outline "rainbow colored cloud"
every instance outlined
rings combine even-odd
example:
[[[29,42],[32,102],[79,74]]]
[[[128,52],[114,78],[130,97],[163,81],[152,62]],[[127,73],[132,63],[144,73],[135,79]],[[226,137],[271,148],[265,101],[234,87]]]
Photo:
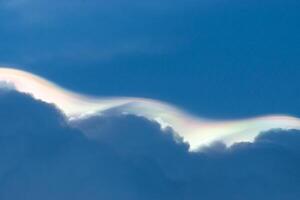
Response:
[[[238,142],[252,142],[258,134],[264,131],[268,131],[274,129],[281,129],[286,130],[295,129],[300,130],[300,119],[295,117],[283,115],[272,115],[239,120],[228,121],[212,120],[195,116],[185,111],[167,103],[155,100],[142,98],[122,97],[95,97],[78,94],[65,89],[51,82],[36,75],[20,70],[9,68],[0,68],[0,85],[6,86],[11,84],[16,91],[29,94],[36,99],[53,104],[61,110],[67,117],[69,121],[85,119],[90,116],[100,115],[113,110],[114,113],[121,114],[128,114],[145,117],[150,120],[158,122],[162,128],[170,127],[174,129],[184,140],[190,144],[190,150],[193,151],[217,141],[222,141],[228,146]]]

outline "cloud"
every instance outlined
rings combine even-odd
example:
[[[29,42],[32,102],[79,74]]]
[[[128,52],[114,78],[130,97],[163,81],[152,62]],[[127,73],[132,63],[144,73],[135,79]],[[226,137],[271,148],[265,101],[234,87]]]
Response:
[[[4,200],[21,199],[27,200],[44,199],[73,199],[78,200],[87,199],[128,199],[133,200],[172,199],[206,199],[210,200],[219,199],[266,199],[279,200],[283,199],[294,200],[299,198],[300,166],[300,135],[298,131],[291,131],[284,134],[280,131],[265,133],[256,138],[255,143],[238,143],[227,149],[223,144],[219,143],[207,147],[200,152],[192,153],[188,151],[188,146],[169,129],[162,131],[159,125],[144,118],[132,116],[105,115],[80,121],[71,128],[64,115],[52,105],[37,101],[28,96],[13,92],[1,92],[0,97],[0,119],[1,123],[0,140],[0,198]],[[93,138],[86,138],[82,130],[93,134]]]
[[[105,113],[115,113],[119,115],[129,114],[144,117],[149,120],[158,122],[163,128],[170,127],[174,129],[190,146],[190,150],[194,151],[216,141],[220,140],[229,146],[237,142],[253,142],[254,138],[261,132],[276,129],[288,130],[295,129],[300,130],[300,119],[295,117],[284,115],[272,115],[235,120],[212,120],[199,117],[188,113],[183,110],[172,105],[158,100],[135,97],[91,97],[82,95],[63,88],[41,77],[24,71],[7,68],[0,68],[0,81],[9,82],[15,86],[16,91],[22,92],[30,94],[35,98],[45,102],[55,104],[67,117],[69,121],[80,120],[89,116],[101,115]]]
[[[0,179],[0,199],[84,199],[88,197],[90,199],[157,199],[159,194],[166,199],[173,197],[172,190],[176,191],[177,186],[162,173],[160,168],[150,161],[149,163],[141,163],[141,167],[137,166],[130,160],[124,160],[107,145],[86,139],[80,132],[68,127],[63,115],[53,107],[44,103],[35,101],[31,98],[26,96],[14,93],[6,93],[1,95],[0,100],[1,112],[0,116],[1,126],[0,152],[1,156]],[[144,181],[144,177],[148,177]]]

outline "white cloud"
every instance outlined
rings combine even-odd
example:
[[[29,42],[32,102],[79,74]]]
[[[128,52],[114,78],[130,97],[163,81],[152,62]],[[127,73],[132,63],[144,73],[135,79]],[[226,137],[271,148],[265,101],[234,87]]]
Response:
[[[65,113],[72,120],[91,115],[104,113],[112,109],[119,114],[126,113],[147,118],[149,120],[161,122],[162,126],[169,124],[184,140],[190,144],[191,150],[197,150],[197,148],[207,145],[220,140],[229,146],[239,142],[253,142],[256,136],[262,132],[277,129],[289,130],[294,129],[300,130],[300,119],[291,116],[279,115],[272,115],[232,121],[214,121],[194,116],[172,105],[156,100],[140,98],[118,97],[103,97],[99,98],[84,96],[64,89],[42,78],[32,74],[18,70],[4,68],[0,69],[0,80],[7,80],[14,83],[17,91],[32,94],[35,98],[48,103],[53,103]]]

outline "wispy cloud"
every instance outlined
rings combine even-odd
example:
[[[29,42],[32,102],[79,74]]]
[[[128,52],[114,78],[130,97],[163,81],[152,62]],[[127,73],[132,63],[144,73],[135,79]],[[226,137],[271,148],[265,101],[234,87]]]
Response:
[[[175,130],[185,141],[189,143],[191,150],[196,150],[200,147],[207,145],[220,140],[229,146],[239,142],[253,142],[261,132],[275,129],[290,130],[295,129],[300,131],[300,119],[295,117],[283,115],[273,115],[229,121],[218,121],[206,119],[192,115],[170,104],[157,100],[134,97],[90,97],[81,95],[64,89],[40,77],[23,71],[6,68],[0,68],[0,80],[11,82],[15,87],[17,91],[31,94],[34,97],[45,102],[54,104],[66,114],[71,121],[80,119],[109,112],[111,109],[119,115],[127,114],[145,117],[149,120],[159,122],[163,128],[169,126]]]

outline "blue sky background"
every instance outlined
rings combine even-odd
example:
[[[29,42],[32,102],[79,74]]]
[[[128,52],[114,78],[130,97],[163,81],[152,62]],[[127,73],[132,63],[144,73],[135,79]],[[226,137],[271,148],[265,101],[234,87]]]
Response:
[[[170,102],[201,116],[219,118],[236,118],[271,113],[278,113],[300,115],[299,93],[300,61],[299,57],[300,47],[299,1],[294,0],[254,1],[193,0],[181,1],[168,0],[147,2],[134,0],[128,1],[115,0],[109,1],[60,1],[12,0],[8,1],[0,0],[0,41],[1,45],[0,56],[1,63],[35,72],[73,90],[94,95],[138,96],[154,98]]]
[[[14,67],[36,73],[65,87],[86,94],[102,96],[135,96],[153,98],[172,103],[202,117],[220,118],[224,119],[249,117],[265,114],[288,114],[300,117],[300,0],[294,0],[226,0],[153,0],[149,1],[133,0],[71,0],[0,0],[0,65]],[[81,200],[85,199],[92,200],[200,200],[300,200],[300,133],[294,130],[287,131],[275,130],[260,134],[253,143],[238,143],[229,148],[218,142],[193,153],[188,151],[189,146],[170,129],[162,130],[157,123],[135,116],[102,115],[76,121],[66,121],[65,116],[53,106],[33,99],[29,96],[10,91],[0,90],[0,200],[7,200]],[[84,133],[93,133],[94,139],[86,138]]]

